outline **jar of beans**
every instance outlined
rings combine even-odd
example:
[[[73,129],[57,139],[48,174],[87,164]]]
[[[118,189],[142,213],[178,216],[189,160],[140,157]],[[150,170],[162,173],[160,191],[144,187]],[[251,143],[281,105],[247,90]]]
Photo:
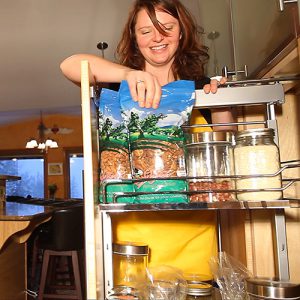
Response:
[[[235,200],[235,196],[233,192],[227,191],[235,188],[235,182],[230,176],[234,175],[233,142],[233,134],[230,132],[221,131],[217,132],[206,132],[192,133],[187,135],[186,152],[186,161],[187,173],[190,178],[188,179],[189,185],[189,191],[203,191],[200,193],[192,193],[190,196],[190,202],[207,202],[222,201]]]

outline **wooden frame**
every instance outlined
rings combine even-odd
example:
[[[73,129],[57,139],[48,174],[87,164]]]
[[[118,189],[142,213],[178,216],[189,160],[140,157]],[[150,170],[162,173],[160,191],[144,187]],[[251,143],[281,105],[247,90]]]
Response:
[[[48,163],[48,174],[49,176],[54,175],[63,175],[63,164],[61,163]]]

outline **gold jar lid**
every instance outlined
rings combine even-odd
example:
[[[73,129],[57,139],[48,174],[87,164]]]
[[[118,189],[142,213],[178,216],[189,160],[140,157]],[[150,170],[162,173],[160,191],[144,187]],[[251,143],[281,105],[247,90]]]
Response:
[[[113,243],[113,253],[121,255],[139,255],[143,256],[148,255],[149,251],[149,249],[148,245],[140,243],[134,242],[125,242],[127,241],[123,242]]]

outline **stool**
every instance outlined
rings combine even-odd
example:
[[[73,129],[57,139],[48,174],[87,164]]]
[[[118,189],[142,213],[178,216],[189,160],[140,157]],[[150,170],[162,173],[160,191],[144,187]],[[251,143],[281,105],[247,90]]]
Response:
[[[41,231],[37,239],[37,247],[43,251],[43,256],[41,273],[41,277],[38,295],[38,300],[47,299],[74,299],[83,300],[83,283],[85,282],[80,279],[83,272],[81,263],[83,260],[81,255],[84,248],[84,226],[83,205],[78,205],[54,211],[53,216],[47,227],[48,231]],[[67,275],[64,279],[68,279],[68,284],[63,283],[62,281],[58,282],[58,275]],[[62,268],[62,258],[65,258],[67,263]]]

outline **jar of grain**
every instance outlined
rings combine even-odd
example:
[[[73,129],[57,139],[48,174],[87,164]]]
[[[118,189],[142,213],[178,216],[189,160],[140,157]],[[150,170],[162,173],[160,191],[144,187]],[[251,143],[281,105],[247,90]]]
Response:
[[[214,190],[222,190],[224,191],[236,188],[233,180],[229,177],[219,178],[213,178],[213,176],[230,176],[234,174],[233,145],[233,136],[231,132],[220,131],[218,132],[203,132],[187,134],[186,155],[186,163],[187,173],[189,177],[207,177],[205,178],[199,178],[189,179],[189,191]],[[235,198],[234,193],[226,192],[213,192],[207,193],[192,194],[190,197],[190,202],[208,202],[234,200]]]
[[[140,243],[128,242],[119,242],[113,244],[113,277],[114,287],[119,286],[125,286],[135,288],[140,281],[146,280],[146,269],[148,265],[148,254],[149,250],[148,245]]]
[[[279,150],[277,146],[274,142],[274,130],[270,128],[262,128],[258,129],[252,129],[238,132],[236,135],[236,145],[234,149],[235,170],[237,175],[271,175],[276,173],[280,168]],[[248,178],[237,179],[236,184],[237,189],[252,189],[257,190],[271,188],[281,188],[281,175],[280,175],[266,177],[260,176]],[[279,200],[282,196],[282,192],[277,190],[272,191],[252,191],[238,192],[237,195],[238,200],[247,201],[274,200]]]

